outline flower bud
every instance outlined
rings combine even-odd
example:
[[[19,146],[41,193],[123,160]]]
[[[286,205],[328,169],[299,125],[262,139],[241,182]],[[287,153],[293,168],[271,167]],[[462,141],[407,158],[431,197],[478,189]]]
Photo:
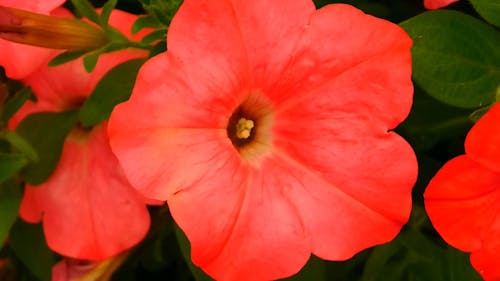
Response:
[[[54,49],[63,49],[71,51],[80,51],[96,49],[104,45],[109,41],[104,31],[89,23],[78,19],[48,16],[8,7],[0,6],[0,38],[19,43]]]

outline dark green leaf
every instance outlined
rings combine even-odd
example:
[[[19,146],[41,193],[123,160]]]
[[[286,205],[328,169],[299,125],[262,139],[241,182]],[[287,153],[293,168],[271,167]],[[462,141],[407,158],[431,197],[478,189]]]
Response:
[[[290,277],[282,280],[291,281],[295,281],[312,280],[317,281],[328,280],[326,276],[325,267],[326,266],[325,261],[313,256],[311,256],[307,264],[302,268],[300,272]]]
[[[18,211],[20,205],[21,197],[21,187],[13,181],[10,180],[0,184],[0,244],[1,246],[7,237],[10,230],[17,217]]]
[[[476,110],[469,115],[469,119],[473,122],[477,122],[482,116],[488,112],[491,107],[489,106],[485,106],[487,107],[480,108]]]
[[[10,244],[15,254],[36,277],[42,281],[51,281],[51,272],[52,266],[57,262],[57,256],[52,252],[51,252],[46,244],[41,224],[28,224],[18,220],[11,229],[10,236]]]
[[[96,11],[96,10],[88,0],[71,0],[71,2],[80,16],[87,18],[92,21],[102,26],[101,18],[99,16]]]
[[[423,13],[400,24],[410,35],[414,41],[414,45],[412,49],[413,61],[413,77],[417,84],[435,98],[451,105],[467,108],[475,108],[490,104],[495,100],[496,91],[500,84],[500,35],[498,31],[485,23],[472,17],[456,11],[439,10]]]
[[[142,16],[137,19],[134,23],[132,27],[132,33],[134,34],[145,28],[160,28],[162,27],[161,23],[154,17],[149,15],[147,16]]]
[[[3,108],[1,115],[1,119],[3,122],[7,122],[32,95],[31,89],[28,87],[24,87],[24,88],[6,102]]]
[[[166,40],[166,30],[156,30],[148,34],[142,38],[141,43],[145,45],[149,45],[157,41],[162,41]]]
[[[83,62],[85,69],[88,73],[92,72],[94,69],[98,61],[99,57],[102,53],[103,52],[96,51],[98,52],[93,52],[84,57]]]
[[[49,67],[53,67],[56,66],[75,60],[84,55],[88,52],[84,51],[77,51],[75,52],[67,51],[63,53],[58,55],[51,60],[48,64]]]
[[[496,27],[500,27],[500,1],[496,0],[470,0],[470,1],[478,13],[485,19],[492,24],[498,26]]]
[[[104,6],[102,8],[101,15],[100,15],[102,23],[106,23],[107,24],[112,11],[115,7],[118,1],[119,0],[108,0]]]
[[[38,153],[37,152],[30,143],[26,141],[23,137],[19,136],[15,131],[4,131],[2,134],[2,138],[8,141],[8,142],[14,149],[15,150],[20,152],[26,156],[30,161],[35,161],[33,162],[39,161]]]
[[[86,101],[80,110],[79,119],[84,126],[92,126],[108,118],[115,105],[128,99],[134,86],[137,73],[139,69],[145,61],[145,59],[134,59],[121,64],[112,69],[101,79],[92,93]]]
[[[175,226],[175,230],[179,246],[181,250],[181,252],[188,265],[189,269],[190,269],[193,276],[196,281],[212,281],[214,280],[207,275],[198,267],[192,263],[191,259],[189,242],[187,238],[179,227]]]
[[[77,122],[77,111],[66,111],[68,112],[55,113],[43,112],[30,115],[23,120],[17,128],[17,133],[29,142],[36,151],[39,157],[39,161],[28,164],[23,171],[24,178],[29,183],[35,185],[40,184],[48,178],[56,166],[60,156],[65,139],[68,134]]]
[[[16,153],[12,154],[0,153],[0,184],[6,180],[14,175],[23,167],[29,162],[28,158],[23,154]]]

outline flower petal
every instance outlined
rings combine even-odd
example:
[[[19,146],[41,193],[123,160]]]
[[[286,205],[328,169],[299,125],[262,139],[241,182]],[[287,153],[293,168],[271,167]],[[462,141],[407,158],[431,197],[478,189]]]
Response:
[[[293,61],[282,75],[279,83],[264,91],[269,98],[275,102],[278,110],[292,106],[300,107],[307,100],[315,99],[319,95],[329,95],[332,103],[336,103],[339,107],[350,106],[359,108],[355,112],[365,111],[387,123],[386,129],[393,128],[408,115],[412,101],[411,63],[410,48],[412,41],[402,29],[390,22],[367,15],[351,6],[343,4],[334,4],[323,7],[312,16],[307,31],[303,36],[302,45]]]
[[[235,159],[234,163],[230,161],[216,173],[210,171],[207,177],[197,186],[174,195],[169,201],[173,217],[186,232],[192,244],[192,260],[218,280],[269,280],[286,277],[295,273],[305,264],[310,254],[310,250],[302,223],[294,208],[283,195],[282,178],[279,174],[269,174],[265,167],[254,169],[242,164],[240,159]],[[201,205],[204,209],[192,208],[193,205]],[[208,249],[213,250],[211,256],[207,254]]]
[[[490,281],[496,281],[500,280],[500,259],[498,259],[498,255],[500,252],[500,227],[500,219],[496,218],[496,230],[492,231],[487,238],[483,241],[483,245],[480,250],[472,252],[471,257],[471,262],[473,266],[481,275],[485,280]]]
[[[38,203],[39,210],[42,214],[45,234],[47,242],[50,248],[63,255],[80,259],[99,260],[112,256],[138,243],[145,235],[149,226],[149,214],[146,207],[141,198],[126,180],[119,167],[115,157],[109,148],[105,124],[93,129],[87,139],[83,139],[82,132],[73,131],[65,143],[60,161],[54,172],[48,180],[39,186],[27,186],[26,189],[37,189],[34,194]],[[29,204],[32,200],[23,200],[20,213],[22,217],[29,220],[34,218],[33,209],[23,204]]]
[[[500,183],[500,174],[494,172],[471,160],[468,156],[462,155],[447,162],[434,177],[429,184],[424,194],[426,210],[435,228],[448,243],[464,251],[474,251],[482,247],[482,241],[490,231],[493,222],[497,221],[500,213]]]
[[[500,128],[499,124],[500,116],[500,103],[497,103],[472,127],[467,136],[465,143],[465,149],[468,156],[475,161],[479,162],[486,167],[500,173],[500,154]]]
[[[458,0],[424,0],[424,5],[426,9],[431,9],[429,10],[437,9],[450,5],[451,3],[458,2]]]
[[[0,0],[0,5],[21,9],[27,10],[32,12],[47,13],[59,6],[61,6],[66,0],[32,0],[28,1],[10,0]]]

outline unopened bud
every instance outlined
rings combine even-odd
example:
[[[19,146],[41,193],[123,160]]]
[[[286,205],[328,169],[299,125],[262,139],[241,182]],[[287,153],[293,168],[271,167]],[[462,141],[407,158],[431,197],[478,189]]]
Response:
[[[104,31],[87,22],[73,18],[68,18],[49,16],[43,15],[8,7],[0,6],[0,38],[19,43],[54,49],[63,49],[71,51],[80,51],[96,49],[103,46],[109,42],[108,37]]]

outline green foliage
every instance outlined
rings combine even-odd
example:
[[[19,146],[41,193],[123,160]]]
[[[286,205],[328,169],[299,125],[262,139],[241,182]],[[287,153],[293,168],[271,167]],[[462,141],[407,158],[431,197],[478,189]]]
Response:
[[[4,182],[4,181],[13,176],[23,167],[27,164],[29,160],[25,155],[21,153],[17,153],[9,154],[0,152],[0,183]]]
[[[102,26],[102,21],[96,10],[88,0],[71,0],[71,2],[76,10],[79,16],[81,16],[87,18],[93,22],[97,24]]]
[[[182,0],[140,0],[141,3],[146,11],[160,23],[165,27],[169,26],[172,19],[182,2]]]
[[[29,224],[18,220],[11,229],[10,236],[10,245],[15,254],[30,271],[32,273],[41,281],[51,281],[51,272],[52,266],[57,262],[57,256],[50,250],[46,244],[41,224]]]
[[[118,1],[119,0],[110,0],[106,2],[106,3],[102,8],[102,10],[100,16],[101,23],[105,25],[103,26],[107,26],[111,13],[116,6]]]
[[[23,171],[24,179],[29,183],[35,185],[42,183],[48,178],[56,166],[62,151],[63,144],[67,135],[76,124],[77,120],[77,115],[76,111],[65,111],[67,112],[54,113],[44,112],[31,114],[24,119],[19,125],[16,130],[18,134],[31,144],[38,156],[38,161],[30,162]]]
[[[145,61],[145,59],[134,59],[116,66],[107,73],[99,82],[92,93],[86,101],[80,110],[79,119],[83,126],[91,126],[109,118],[110,115],[115,105],[128,99],[134,86],[137,73],[139,69]]]
[[[17,183],[12,180],[4,182],[0,184],[0,245],[3,244],[11,228],[17,217],[18,211],[20,205],[21,197],[21,187]]]
[[[500,34],[496,29],[470,16],[459,12],[440,10],[439,11],[425,12],[400,24],[410,35],[414,41],[414,45],[412,49],[413,61],[413,77],[417,84],[429,94],[442,102],[455,106],[467,108],[481,107],[492,103],[495,99],[496,91],[500,84]]]
[[[49,61],[48,66],[52,67],[60,65],[71,61],[79,58],[87,53],[87,51],[74,51],[76,52],[71,51],[67,51],[58,55]]]
[[[17,112],[20,108],[32,95],[31,89],[28,87],[24,87],[19,91],[12,97],[7,100],[3,106],[0,117],[1,121],[5,123]]]
[[[193,276],[196,281],[213,281],[213,279],[203,272],[200,268],[193,264],[192,259],[191,261],[190,246],[189,241],[185,235],[179,227],[175,226],[175,231],[177,238],[178,243],[181,250],[181,252]]]
[[[498,27],[500,27],[500,1],[494,0],[470,0],[476,11],[485,19],[492,24]]]

